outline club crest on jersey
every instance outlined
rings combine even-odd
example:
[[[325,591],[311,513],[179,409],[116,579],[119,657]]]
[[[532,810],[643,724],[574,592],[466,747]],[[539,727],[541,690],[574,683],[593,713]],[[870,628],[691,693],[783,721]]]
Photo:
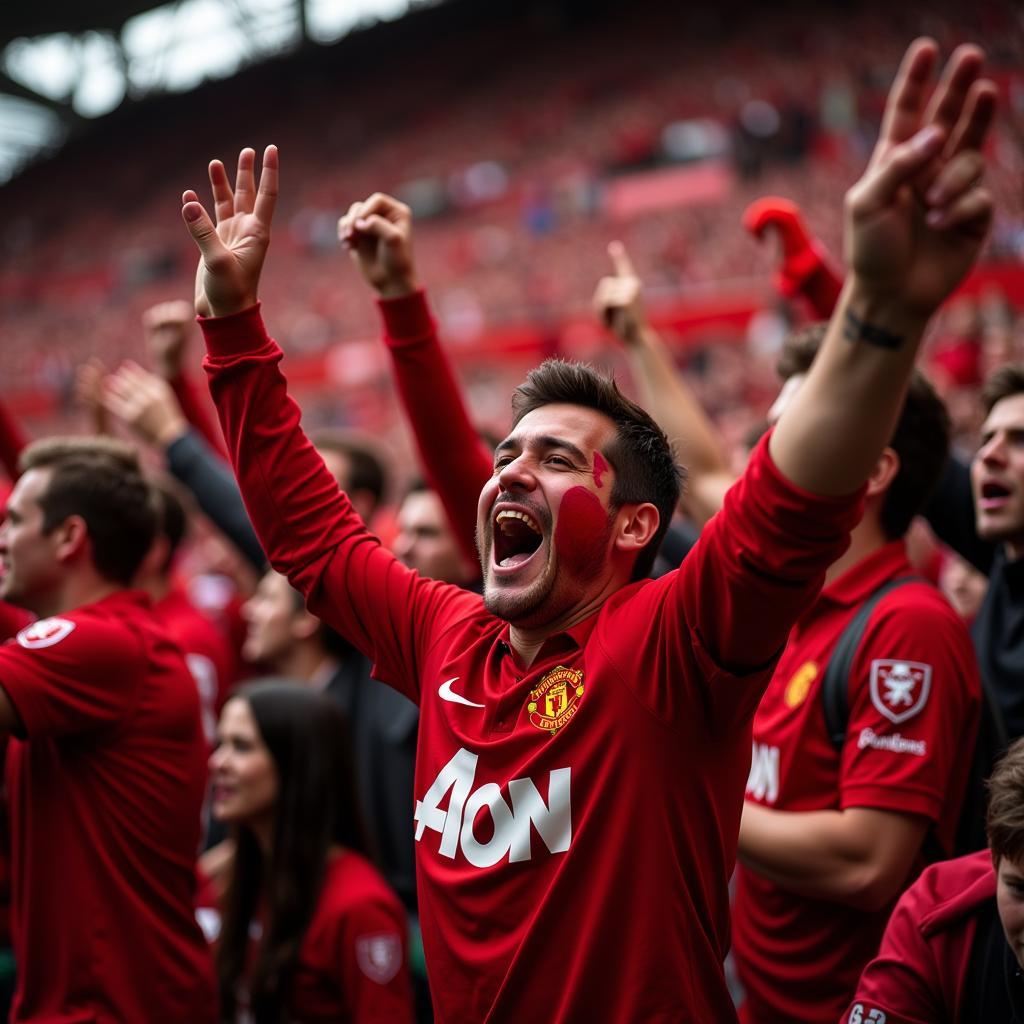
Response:
[[[527,708],[530,724],[552,736],[576,715],[584,692],[583,671],[559,666],[544,675],[537,687],[530,692]]]
[[[801,665],[792,676],[787,684],[784,696],[784,700],[787,707],[792,708],[798,707],[806,700],[812,684],[818,675],[818,665],[813,661],[808,661]]]
[[[50,647],[65,639],[75,628],[75,622],[66,619],[54,617],[39,620],[26,627],[17,633],[16,639],[21,646],[27,649],[38,649]]]
[[[383,985],[391,981],[397,974],[402,964],[402,945],[400,937],[393,933],[381,933],[358,937],[356,941],[356,953],[358,965],[363,973],[374,982]]]
[[[870,693],[873,704],[882,715],[895,724],[899,724],[919,713],[925,705],[930,691],[932,668],[930,664],[894,659],[876,659],[871,663]]]

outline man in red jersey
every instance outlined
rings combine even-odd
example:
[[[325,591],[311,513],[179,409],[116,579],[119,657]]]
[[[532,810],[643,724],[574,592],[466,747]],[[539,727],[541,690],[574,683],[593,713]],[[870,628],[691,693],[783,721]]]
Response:
[[[153,620],[145,594],[127,588],[153,539],[155,515],[148,486],[130,449],[105,440],[52,439],[28,446],[0,534],[0,557],[4,571],[0,597],[34,612],[40,618],[0,650],[0,731],[11,734],[5,766],[13,851],[13,943],[19,971],[12,1021],[181,1022],[215,1020],[216,1004],[210,957],[193,915],[194,865],[205,785],[205,757],[196,690],[179,650]]]
[[[206,365],[234,468],[268,558],[306,597],[311,610],[375,659],[375,675],[421,704],[414,817],[423,934],[438,1019],[450,1021],[734,1021],[722,963],[728,944],[727,881],[733,866],[754,711],[794,621],[813,599],[858,516],[862,488],[892,431],[927,319],[971,267],[991,219],[991,196],[977,184],[994,89],[965,51],[956,54],[932,104],[926,102],[938,48],[919,40],[902,64],[874,161],[847,199],[850,277],[825,344],[805,384],[678,572],[643,581],[678,495],[678,474],[665,439],[650,417],[589,368],[551,362],[515,392],[513,432],[497,447],[494,474],[481,493],[478,509],[484,599],[408,571],[367,532],[305,438],[278,366],[282,353],[262,327],[256,295],[277,193],[277,150],[268,146],[257,192],[252,149],[242,151],[234,191],[219,160],[210,164],[216,226],[191,190],[183,195],[183,217],[201,252],[196,298],[208,350]],[[373,197],[347,216],[348,243],[370,249],[384,297],[402,301],[401,316],[429,325],[412,266],[396,264],[409,212]],[[910,195],[911,181],[931,184],[919,202]]]
[[[1024,1019],[1024,739],[1014,742],[995,768],[988,783],[987,849],[929,867],[899,901],[887,926],[876,957],[864,970],[853,998],[839,1019],[841,1024],[1014,1024]]]
[[[939,856],[951,855],[977,727],[980,691],[976,661],[966,626],[934,585],[916,576],[907,556],[904,535],[941,474],[949,446],[949,421],[940,399],[923,376],[915,372],[895,430],[869,479],[864,516],[853,532],[850,548],[827,572],[825,589],[796,623],[754,720],[752,763],[741,827],[733,917],[734,950],[745,997],[741,1016],[752,1024],[787,1019],[809,1024],[833,1024],[847,1002],[862,968],[874,954],[893,903],[920,866],[922,846]],[[866,613],[862,635],[841,685],[846,715],[833,736],[825,712],[833,683],[824,680],[843,660],[836,647],[851,621]],[[788,341],[779,365],[789,380],[810,370],[819,333],[814,327]],[[862,612],[881,587],[892,587]]]

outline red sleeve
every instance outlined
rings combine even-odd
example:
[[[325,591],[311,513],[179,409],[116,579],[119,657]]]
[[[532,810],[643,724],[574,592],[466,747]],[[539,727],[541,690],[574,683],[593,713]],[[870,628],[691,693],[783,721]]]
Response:
[[[475,540],[477,502],[482,488],[493,472],[492,458],[480,440],[471,422],[450,362],[440,344],[424,293],[418,291],[411,296],[379,302],[384,321],[386,345],[391,355],[397,388],[416,441],[421,463],[429,483],[438,493],[463,553],[473,565],[479,561]]]
[[[921,933],[918,920],[929,907],[922,907],[922,889],[920,881],[905,893],[893,911],[880,945],[878,956],[864,969],[849,1007],[840,1018],[840,1024],[933,1024],[951,1019],[953,1008],[945,1006],[939,967]]]
[[[16,480],[19,476],[18,462],[21,451],[27,446],[28,439],[4,402],[0,401],[0,461],[11,480]]]
[[[973,748],[980,705],[980,690],[975,657],[967,629],[936,591],[927,584],[909,584],[883,599],[870,620],[853,665],[849,694],[850,718],[841,762],[840,807],[860,806],[920,814],[937,823],[946,818],[952,828],[950,809],[962,799],[963,768],[959,752]]]
[[[459,588],[422,578],[404,566],[368,531],[300,427],[300,410],[287,393],[285,378],[278,367],[283,353],[266,332],[257,306],[234,316],[200,321],[209,352],[205,362],[231,460],[249,515],[268,559],[306,598],[308,607],[375,662],[374,675],[419,702],[419,661],[442,615],[448,620],[481,612],[482,599]]]
[[[375,1022],[405,1024],[414,1020],[412,993],[407,954],[407,926],[398,908],[382,901],[367,899],[350,908],[340,923],[333,952],[339,975],[339,986],[343,992],[354,1024],[371,1024]]]
[[[609,631],[630,638],[622,650],[622,675],[649,708],[667,721],[687,719],[700,706],[720,728],[753,715],[794,622],[819,593],[827,568],[843,553],[862,510],[860,492],[845,498],[817,497],[790,483],[770,460],[767,435],[753,452],[745,474],[727,493],[722,510],[706,525],[699,540],[679,569],[643,586],[622,609],[629,618]],[[686,688],[684,680],[699,680],[698,691]],[[665,679],[679,681],[679,685],[664,686]],[[610,600],[613,610],[619,602],[617,595]]]
[[[36,621],[0,648],[0,683],[19,715],[28,737],[80,734],[115,724],[134,709],[145,674],[142,649],[129,632],[93,618],[77,619],[70,615]]]
[[[218,427],[206,403],[200,399],[198,391],[190,378],[182,372],[168,381],[178,401],[185,418],[202,436],[217,455],[226,461],[228,457],[222,432]]]

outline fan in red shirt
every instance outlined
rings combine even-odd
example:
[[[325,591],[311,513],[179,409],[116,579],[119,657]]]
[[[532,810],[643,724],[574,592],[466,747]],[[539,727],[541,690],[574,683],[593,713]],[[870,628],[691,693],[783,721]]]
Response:
[[[981,688],[968,629],[935,586],[916,576],[906,553],[905,534],[941,474],[949,449],[949,422],[943,404],[925,378],[915,371],[897,426],[869,482],[865,513],[844,556],[829,569],[824,592],[796,624],[754,719],[752,764],[741,830],[733,918],[734,950],[745,997],[742,1018],[753,1023],[789,1019],[811,1024],[832,1024],[847,1001],[861,969],[874,954],[891,907],[920,865],[923,843],[943,856],[951,855],[978,722]],[[824,678],[846,627],[880,588],[902,580],[871,609],[843,688],[848,716],[842,737],[829,735]],[[822,330],[815,326],[789,339],[779,363],[789,381],[798,382],[813,363]]]
[[[259,681],[237,691],[224,707],[218,729],[219,745],[210,759],[214,818],[232,827],[236,840],[234,855],[203,894],[198,915],[211,939],[217,939],[223,1020],[287,1020],[302,1024],[386,1021],[401,1024],[414,1018],[406,946],[407,925],[400,901],[367,858],[365,833],[356,790],[351,745],[343,714],[331,699],[296,685]]]
[[[1009,1024],[1024,1019],[1024,739],[1011,745],[989,779],[989,804],[987,814],[988,849],[929,867],[899,901],[887,926],[876,958],[865,968],[851,1002],[841,1016],[840,1024]]]
[[[216,1009],[211,960],[192,913],[195,856],[205,784],[205,758],[196,691],[180,652],[152,616],[147,595],[127,588],[153,539],[156,526],[150,492],[133,452],[111,441],[54,439],[30,445],[22,455],[23,472],[11,496],[0,537],[4,574],[0,597],[32,610],[40,618],[0,649],[0,730],[10,733],[5,773],[11,820],[13,891],[13,944],[19,971],[12,1021],[214,1021]]]
[[[804,385],[679,570],[653,581],[644,579],[678,498],[678,474],[662,431],[606,379],[586,368],[554,362],[535,371],[515,393],[513,432],[500,443],[478,507],[484,598],[419,577],[400,563],[366,530],[303,434],[280,369],[281,350],[267,335],[255,305],[277,191],[277,150],[268,146],[257,192],[253,150],[242,150],[234,191],[219,160],[210,165],[217,225],[188,191],[182,214],[202,254],[196,286],[211,384],[234,469],[268,558],[307,598],[310,609],[375,659],[375,675],[421,704],[414,818],[423,938],[439,1020],[734,1021],[722,963],[728,944],[727,881],[733,866],[753,713],[793,623],[812,601],[858,515],[861,490],[891,433],[926,321],[975,260],[991,217],[991,197],[977,184],[993,86],[959,53],[933,107],[925,105],[937,47],[919,40],[904,60],[874,161],[847,199],[850,275],[823,348]],[[416,294],[407,207],[377,195],[349,211],[340,228],[385,298]],[[927,203],[907,202],[908,182],[936,174],[942,185]]]

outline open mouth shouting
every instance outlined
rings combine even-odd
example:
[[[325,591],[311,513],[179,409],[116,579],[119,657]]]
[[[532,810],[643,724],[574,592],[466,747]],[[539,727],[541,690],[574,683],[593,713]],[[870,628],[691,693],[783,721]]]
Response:
[[[504,503],[499,505],[492,521],[491,570],[498,576],[511,576],[531,562],[544,543],[545,533],[536,516],[521,507],[515,507]]]
[[[988,477],[981,482],[979,498],[979,507],[981,511],[997,511],[1007,504],[1012,494],[1010,488],[998,481]]]

